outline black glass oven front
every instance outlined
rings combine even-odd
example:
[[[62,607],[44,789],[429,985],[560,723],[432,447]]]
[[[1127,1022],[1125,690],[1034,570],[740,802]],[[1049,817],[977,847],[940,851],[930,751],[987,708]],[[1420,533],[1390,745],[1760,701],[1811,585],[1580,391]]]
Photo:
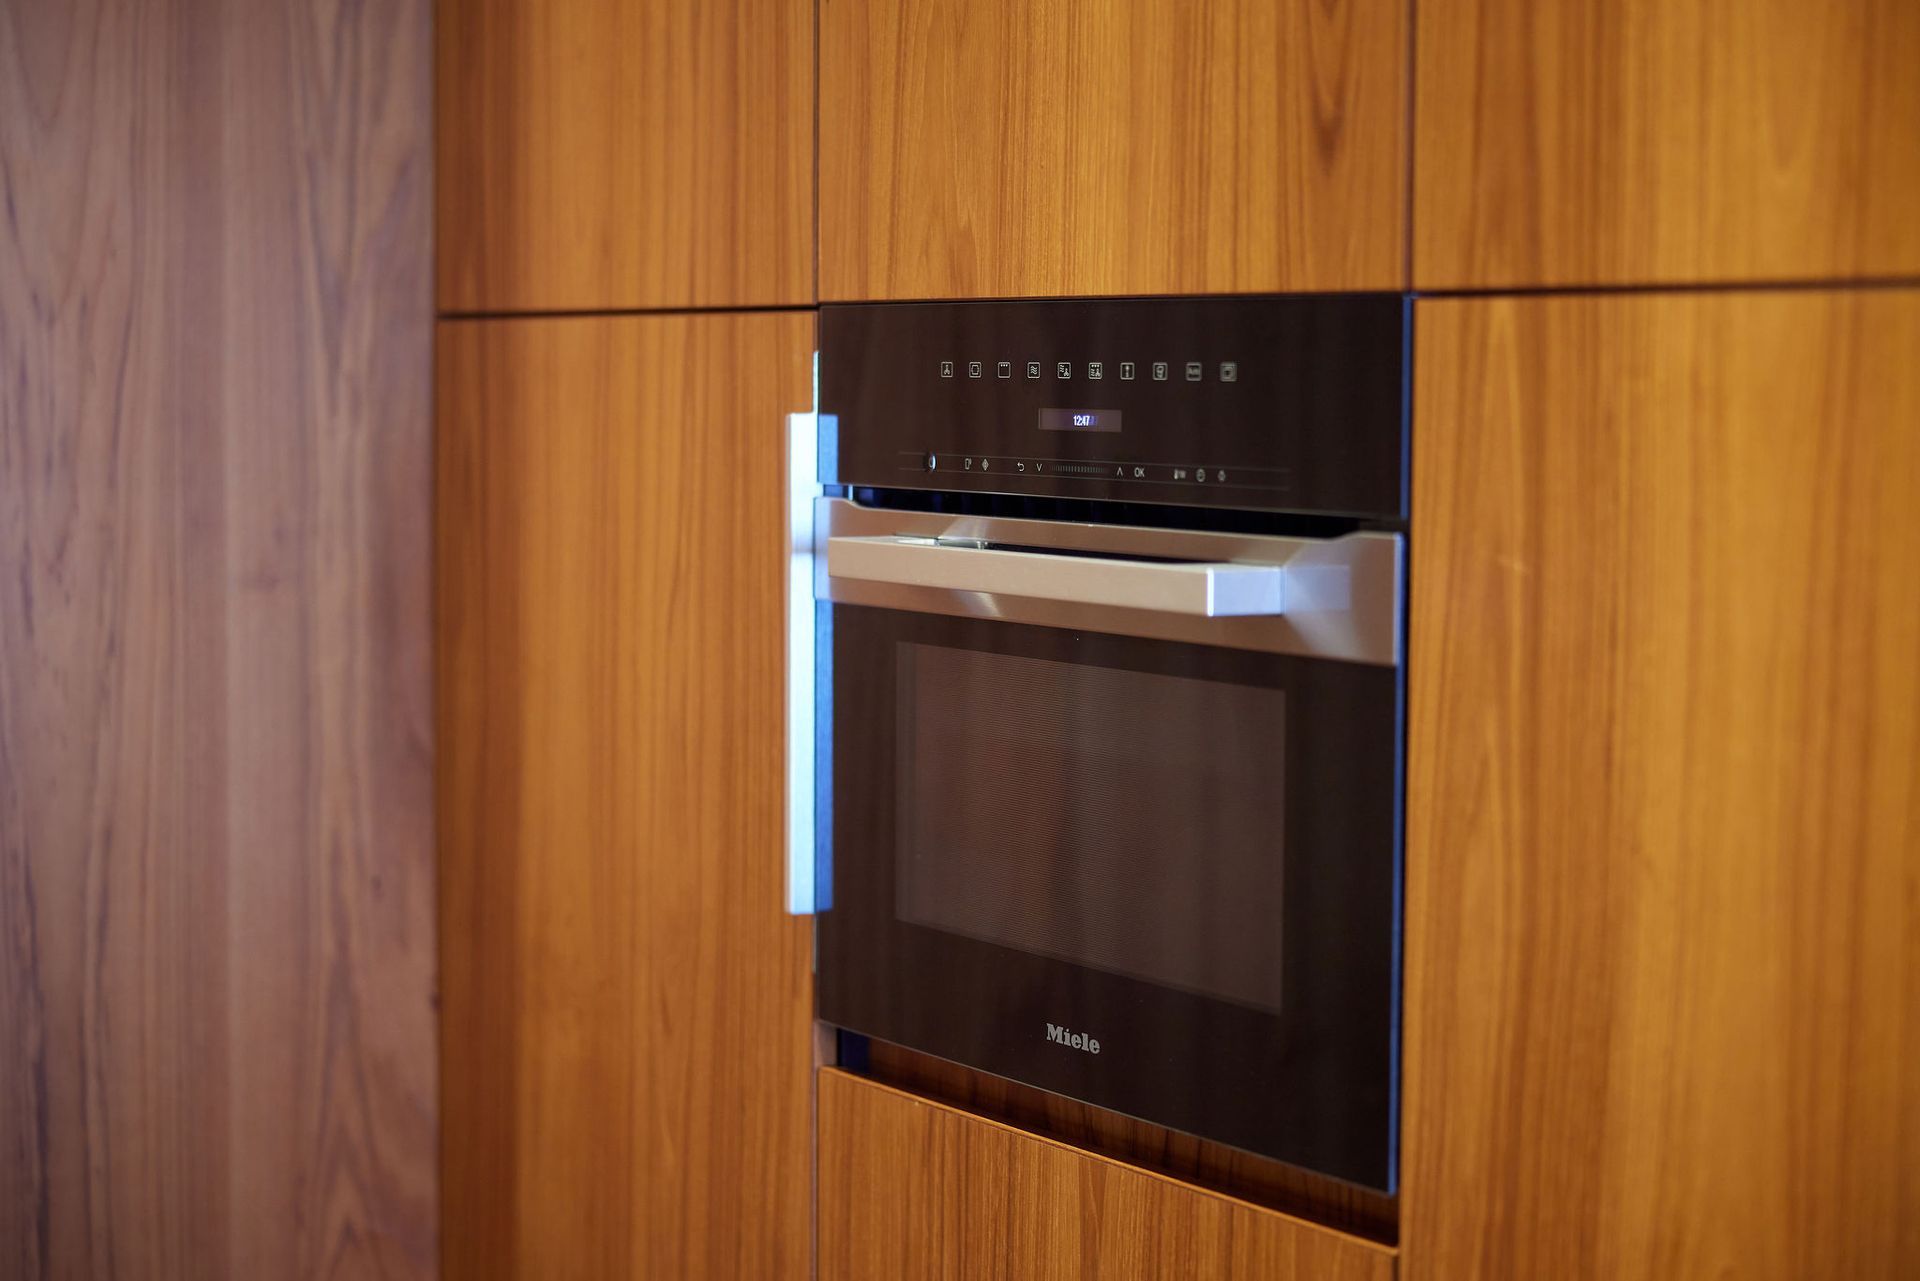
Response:
[[[819,919],[819,1012],[828,1022],[1379,1189],[1393,1186],[1399,684],[1398,668],[866,606],[832,605],[832,907]]]
[[[1403,295],[1367,295],[826,305],[821,310],[816,541],[827,567],[817,579],[825,808],[816,809],[831,903],[818,919],[817,1009],[826,1022],[1380,1190],[1395,1185],[1402,657],[1411,307]]]

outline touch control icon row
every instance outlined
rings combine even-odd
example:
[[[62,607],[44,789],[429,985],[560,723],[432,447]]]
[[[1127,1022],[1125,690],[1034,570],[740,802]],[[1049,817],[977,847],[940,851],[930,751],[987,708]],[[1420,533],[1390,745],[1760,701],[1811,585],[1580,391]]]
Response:
[[[1063,476],[1088,479],[1135,480],[1168,483],[1225,484],[1229,473],[1223,468],[1088,462],[1070,462],[986,456],[930,454],[925,456],[924,465],[927,471],[951,471]],[[1243,481],[1258,486],[1273,484],[1270,476],[1266,481],[1259,480]]]
[[[1168,381],[1175,367],[1169,361],[1149,362],[1149,375],[1152,381]],[[1187,361],[1183,365],[1185,381],[1199,382],[1205,379],[1205,361]],[[1221,361],[1217,369],[1218,382],[1237,383],[1237,361]],[[1106,378],[1107,362],[1091,361],[1084,364],[1084,376],[1091,381]],[[965,377],[980,380],[986,376],[987,362],[971,361],[964,363]],[[1135,380],[1139,370],[1135,361],[1118,362],[1118,378],[1123,381]],[[1014,361],[998,361],[994,367],[994,376],[1003,380],[1013,378]],[[1075,378],[1073,362],[1062,361],[1055,364],[1055,376],[1063,381]],[[940,376],[945,379],[955,378],[962,362],[943,360],[940,364]],[[1024,364],[1027,380],[1040,380],[1043,375],[1043,362],[1029,361]]]

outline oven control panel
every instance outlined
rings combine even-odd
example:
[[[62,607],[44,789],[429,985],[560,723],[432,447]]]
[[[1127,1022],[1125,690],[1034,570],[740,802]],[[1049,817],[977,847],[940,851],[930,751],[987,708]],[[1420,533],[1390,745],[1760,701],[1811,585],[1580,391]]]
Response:
[[[1158,382],[1182,379],[1190,383],[1204,382],[1211,376],[1224,383],[1238,381],[1238,361],[1221,361],[1210,369],[1208,361],[1188,360],[1176,368],[1175,363],[1163,360],[1148,362],[1125,361],[1111,362],[1092,360],[1078,366],[1081,375],[1088,383],[1100,382],[1109,377],[1124,382],[1145,378]],[[1053,378],[1066,383],[1074,380],[1076,367],[1072,361],[1055,362],[1049,371],[1048,361],[1031,360],[1024,363],[1024,378],[1031,382]],[[992,375],[987,374],[987,361],[974,360],[965,362],[965,377],[976,379],[991,376],[1004,380],[1016,377],[1014,361],[1002,360],[994,363]],[[949,359],[940,361],[941,377],[951,379],[960,376],[962,362]]]
[[[980,476],[1044,477],[1049,475],[1077,481],[1100,480],[1124,484],[1178,485],[1222,489],[1254,489],[1279,490],[1285,487],[1285,474],[1277,469],[1269,469],[1161,463],[1106,463],[1043,458],[978,455],[940,455],[929,453],[919,460],[929,474],[945,469],[949,476],[956,472]]]
[[[822,481],[848,485],[1003,493],[1345,514],[1395,519],[1405,516],[1405,398],[1409,307],[1398,293],[1293,297],[831,305],[821,308]]]

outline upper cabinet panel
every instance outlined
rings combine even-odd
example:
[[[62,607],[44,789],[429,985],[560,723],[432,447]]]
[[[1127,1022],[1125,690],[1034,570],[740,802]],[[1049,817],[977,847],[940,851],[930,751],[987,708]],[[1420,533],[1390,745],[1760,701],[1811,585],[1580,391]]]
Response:
[[[1400,287],[1405,277],[1405,5],[1402,0],[1134,0],[820,0],[821,291],[833,300],[1341,290]]]
[[[1908,0],[1448,0],[1418,5],[1414,281],[1422,288],[1598,285],[1876,277],[1920,273],[1920,7]]]
[[[813,301],[813,9],[808,0],[441,0],[437,17],[438,306],[453,312],[800,305]]]

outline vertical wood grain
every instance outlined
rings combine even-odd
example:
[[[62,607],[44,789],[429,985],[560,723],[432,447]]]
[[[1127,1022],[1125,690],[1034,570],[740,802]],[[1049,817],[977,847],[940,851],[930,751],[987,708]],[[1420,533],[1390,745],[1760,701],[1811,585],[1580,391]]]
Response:
[[[1920,725],[1920,290],[1432,301],[1418,304],[1411,643],[1403,1248],[1412,1277],[1910,1277],[1920,1246]]]
[[[810,1271],[811,922],[783,912],[784,415],[811,404],[812,314],[762,313],[699,316],[448,321],[440,325],[438,566],[446,1153],[446,1257],[448,1277],[805,1277]]]
[[[807,0],[439,0],[436,26],[439,306],[455,312],[757,306],[805,303],[814,299],[813,5]]]
[[[1164,0],[820,0],[820,289],[829,300],[1336,290],[1400,287],[1405,280],[1406,6],[1396,0],[1234,0],[1204,5]]]
[[[1417,5],[1414,280],[1420,289],[1920,276],[1920,4],[1895,0],[1437,0]]]
[[[1391,1281],[1395,1268],[1394,1250],[1056,1143],[829,1068],[819,1080],[819,1276],[845,1281],[991,1277],[1070,1278],[1206,1277],[1232,1281]]]
[[[428,9],[420,2],[342,9],[197,0],[0,1],[0,951],[0,1274],[10,1277],[433,1277],[437,1245],[429,611],[430,178]]]

